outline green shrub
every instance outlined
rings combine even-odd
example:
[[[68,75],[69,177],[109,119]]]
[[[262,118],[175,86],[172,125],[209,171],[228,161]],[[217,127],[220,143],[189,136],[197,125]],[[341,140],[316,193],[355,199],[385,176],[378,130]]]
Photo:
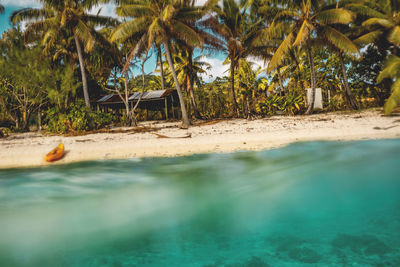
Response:
[[[0,128],[0,138],[8,137],[10,132],[10,129],[6,128]]]
[[[285,96],[274,95],[267,98],[263,101],[258,102],[256,107],[256,111],[264,115],[272,115],[276,114],[280,112],[287,114],[293,115],[301,110],[304,106],[304,102],[302,96],[298,95],[298,96],[293,94],[289,94]]]
[[[44,120],[47,125],[48,132],[64,134],[62,133],[75,132],[80,133],[86,131],[98,129],[107,125],[114,121],[114,116],[111,114],[98,111],[94,111],[90,112],[88,108],[84,106],[82,102],[78,102],[73,105],[63,112],[57,107],[51,108],[47,111]]]
[[[331,97],[329,102],[328,102],[326,106],[327,106],[326,110],[329,111],[336,111],[343,110],[345,105],[345,104],[341,96],[340,95],[336,95],[332,97]]]

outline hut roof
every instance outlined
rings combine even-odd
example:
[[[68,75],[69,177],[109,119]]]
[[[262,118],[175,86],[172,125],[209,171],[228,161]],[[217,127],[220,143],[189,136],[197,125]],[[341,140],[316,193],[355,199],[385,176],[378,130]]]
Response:
[[[167,97],[171,95],[176,95],[176,90],[165,89],[167,90],[162,90],[148,91],[143,93],[142,101],[143,100],[149,101],[154,100],[159,100],[159,99]],[[101,97],[92,102],[94,102],[100,104],[105,104],[122,103],[122,101],[119,95],[117,94],[110,94]],[[136,92],[132,94],[128,97],[129,101],[137,102],[142,94],[141,92]],[[121,96],[125,97],[125,94]]]

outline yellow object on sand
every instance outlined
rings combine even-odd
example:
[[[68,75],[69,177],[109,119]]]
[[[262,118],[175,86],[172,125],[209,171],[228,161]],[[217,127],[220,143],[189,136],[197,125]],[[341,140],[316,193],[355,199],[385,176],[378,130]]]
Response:
[[[61,142],[57,147],[50,151],[45,157],[45,161],[50,162],[55,161],[61,159],[64,155],[64,146]]]

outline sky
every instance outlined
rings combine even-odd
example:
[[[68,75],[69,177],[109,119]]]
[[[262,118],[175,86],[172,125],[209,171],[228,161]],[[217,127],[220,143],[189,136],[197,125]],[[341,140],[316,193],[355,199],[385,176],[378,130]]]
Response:
[[[7,30],[12,26],[9,22],[9,18],[12,12],[21,8],[34,7],[40,7],[39,1],[31,0],[0,0],[0,2],[5,8],[5,14],[0,14],[0,34]],[[203,75],[203,79],[207,82],[209,82],[213,80],[217,77],[229,76],[228,68],[229,70],[229,65],[222,65],[226,57],[226,54],[220,53],[211,55],[203,55],[201,60],[207,62],[211,65],[211,69],[207,71],[207,73]],[[100,14],[107,16],[115,16],[115,5],[107,4],[94,8],[90,13],[96,14],[101,8]],[[145,63],[145,73],[147,74],[154,73],[156,61],[155,54]],[[255,67],[259,66],[263,67],[263,62],[258,60],[251,60],[256,63]],[[138,76],[141,70],[135,67],[133,73]],[[199,56],[202,52],[199,50],[195,52],[195,56]],[[198,0],[198,4],[202,4],[207,0]]]

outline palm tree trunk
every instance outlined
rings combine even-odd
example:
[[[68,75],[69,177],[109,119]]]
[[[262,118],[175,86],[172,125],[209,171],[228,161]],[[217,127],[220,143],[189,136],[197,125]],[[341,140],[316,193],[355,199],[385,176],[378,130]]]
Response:
[[[171,70],[171,74],[172,74],[177,91],[180,102],[180,104],[182,115],[182,127],[187,129],[190,125],[190,123],[185,105],[184,99],[182,93],[177,77],[173,63],[168,45],[167,41],[164,41],[164,47],[169,65]]]
[[[159,60],[160,64],[160,68],[161,82],[161,89],[164,90],[165,90],[164,75],[163,70],[163,66],[162,55],[160,46],[156,47],[158,48]]]
[[[195,101],[194,88],[193,90],[194,84],[193,77],[189,77],[189,89],[190,97],[192,104],[195,118],[200,119],[201,119],[201,116],[197,106],[196,99]]]
[[[80,44],[80,43],[76,34],[74,34],[74,37],[78,55],[80,68],[81,72],[83,89],[85,104],[90,110],[90,102],[89,97],[88,88],[85,70],[83,58],[82,51]]]
[[[239,117],[239,111],[236,99],[235,92],[234,83],[235,79],[234,76],[234,72],[235,66],[233,61],[231,58],[230,71],[230,88],[231,100],[233,107],[233,111],[236,116]]]
[[[127,122],[128,125],[126,126],[131,126],[135,125],[136,126],[131,112],[130,109],[129,102],[129,98],[128,81],[129,76],[128,73],[128,68],[125,72],[124,76],[125,76],[124,82],[125,94],[125,100],[124,102],[126,110]]]
[[[192,62],[193,51],[190,49],[188,52],[189,66],[190,70],[189,75],[189,89],[190,97],[192,104],[194,114],[195,118],[200,119],[201,117],[200,113],[198,110],[198,109],[194,94],[194,89],[193,68],[193,60]]]
[[[282,79],[280,71],[280,67],[277,68],[278,77],[280,88],[280,94],[282,97],[282,92],[285,92],[282,81]]]
[[[353,97],[348,83],[348,79],[347,77],[346,70],[344,62],[343,53],[341,52],[339,52],[339,56],[342,72],[343,76],[343,80],[345,89],[345,94],[350,104],[353,109],[358,109],[358,106]]]
[[[304,113],[308,115],[312,113],[314,105],[315,98],[316,82],[316,76],[315,71],[313,58],[312,51],[310,44],[309,45],[308,43],[306,48],[309,59],[311,74],[311,100],[309,104],[308,102],[308,107],[306,113]]]

